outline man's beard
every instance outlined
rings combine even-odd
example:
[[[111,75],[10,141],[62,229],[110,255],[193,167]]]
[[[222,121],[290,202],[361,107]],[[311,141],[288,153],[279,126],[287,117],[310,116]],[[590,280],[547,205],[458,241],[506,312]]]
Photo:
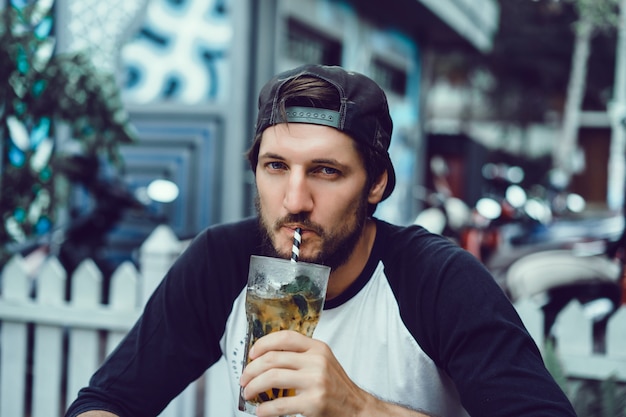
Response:
[[[363,195],[353,213],[355,221],[344,223],[340,229],[335,231],[325,231],[322,226],[310,221],[308,213],[289,214],[275,221],[273,225],[267,224],[263,216],[258,193],[255,199],[255,206],[257,211],[262,238],[262,250],[264,255],[283,258],[289,258],[292,253],[281,253],[277,250],[272,241],[272,231],[278,231],[282,225],[296,223],[300,224],[306,229],[314,231],[320,238],[322,242],[321,248],[318,254],[306,257],[300,256],[299,261],[327,265],[333,270],[346,263],[356,246],[362,234],[368,216],[367,195]]]

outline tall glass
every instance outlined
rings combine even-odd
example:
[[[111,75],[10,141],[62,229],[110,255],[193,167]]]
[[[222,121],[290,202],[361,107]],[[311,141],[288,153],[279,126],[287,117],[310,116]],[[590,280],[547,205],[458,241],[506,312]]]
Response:
[[[253,344],[264,335],[281,330],[294,330],[311,338],[319,320],[325,298],[330,271],[330,267],[316,264],[252,255],[250,261],[246,298],[246,314],[248,326],[244,357],[244,367],[248,362],[248,351]],[[254,414],[259,403],[281,397],[295,395],[295,390],[287,388],[275,388],[260,394],[252,400],[246,402],[243,398],[243,390],[240,391],[239,402],[239,410]]]

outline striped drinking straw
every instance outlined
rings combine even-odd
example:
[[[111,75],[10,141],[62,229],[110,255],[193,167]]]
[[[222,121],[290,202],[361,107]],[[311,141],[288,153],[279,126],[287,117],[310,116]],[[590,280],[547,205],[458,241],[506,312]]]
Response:
[[[301,232],[302,232],[301,228],[296,228],[294,234],[292,249],[291,261],[293,262],[297,262],[299,257],[299,250],[301,242]]]

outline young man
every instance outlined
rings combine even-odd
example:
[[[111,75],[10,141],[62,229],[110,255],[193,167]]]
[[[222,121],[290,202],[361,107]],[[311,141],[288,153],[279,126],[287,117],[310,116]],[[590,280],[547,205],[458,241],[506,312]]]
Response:
[[[249,256],[258,254],[289,258],[295,228],[302,228],[301,260],[332,266],[325,307],[313,339],[286,330],[260,338],[249,354],[253,361],[242,371],[240,365],[231,370],[232,399],[233,416],[246,416],[236,408],[240,385],[247,400],[273,387],[295,388],[297,395],[261,403],[256,414],[266,417],[301,413],[307,417],[372,416],[575,416],[572,408],[543,365],[542,357],[507,299],[486,270],[469,253],[419,227],[400,227],[372,218],[376,205],[392,192],[396,180],[388,152],[393,127],[384,93],[370,78],[337,67],[305,66],[277,75],[261,90],[255,140],[247,156],[256,177],[258,217],[235,223],[214,226],[201,233],[176,262],[150,300],[140,320],[83,390],[67,412],[68,417],[118,416],[123,417],[156,416],[181,390],[225,354],[228,363],[241,364],[246,329],[244,300]]]

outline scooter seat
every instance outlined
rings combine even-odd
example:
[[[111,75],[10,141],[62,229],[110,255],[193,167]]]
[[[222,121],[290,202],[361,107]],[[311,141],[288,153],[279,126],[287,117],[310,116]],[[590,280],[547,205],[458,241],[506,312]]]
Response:
[[[513,263],[507,272],[506,283],[510,298],[514,302],[520,299],[531,297],[557,287],[572,284],[596,281],[617,283],[621,275],[621,268],[620,263],[603,255],[581,255],[574,253],[570,250],[549,250],[526,255]]]

